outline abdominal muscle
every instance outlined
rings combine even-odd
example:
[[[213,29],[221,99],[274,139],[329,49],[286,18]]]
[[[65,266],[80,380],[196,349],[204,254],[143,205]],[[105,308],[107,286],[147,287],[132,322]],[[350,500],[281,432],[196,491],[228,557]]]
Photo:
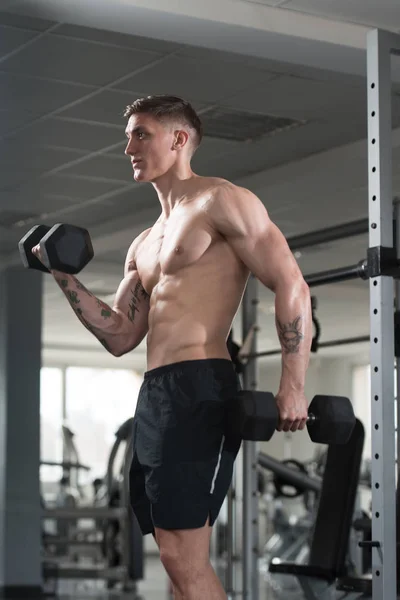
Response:
[[[164,365],[187,360],[218,358],[231,359],[225,343],[243,295],[248,276],[248,271],[224,240],[211,246],[199,260],[170,274],[161,274],[158,282],[153,289],[150,297],[149,328],[147,342],[147,366],[149,370]]]

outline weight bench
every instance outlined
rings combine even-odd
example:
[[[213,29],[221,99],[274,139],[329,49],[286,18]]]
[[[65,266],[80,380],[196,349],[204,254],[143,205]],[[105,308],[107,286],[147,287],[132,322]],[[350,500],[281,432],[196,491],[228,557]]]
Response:
[[[337,597],[335,584],[337,578],[347,575],[346,559],[357,491],[364,441],[364,428],[358,418],[348,443],[344,445],[331,445],[328,449],[326,463],[315,523],[312,538],[308,564],[283,563],[274,558],[269,565],[269,572],[274,573],[293,575],[297,577],[307,600],[332,600]]]

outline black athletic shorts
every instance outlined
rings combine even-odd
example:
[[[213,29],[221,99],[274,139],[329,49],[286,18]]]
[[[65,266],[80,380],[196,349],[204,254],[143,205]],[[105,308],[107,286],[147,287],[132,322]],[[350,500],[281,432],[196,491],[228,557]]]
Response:
[[[229,413],[229,404],[241,387],[232,362],[227,359],[204,359],[187,361],[166,365],[146,372],[139,394],[133,425],[134,429],[133,456],[130,472],[130,495],[132,507],[143,534],[154,533],[154,527],[178,530],[204,527],[208,518],[211,526],[216,520],[231,482],[234,462],[242,441],[226,433],[225,423]]]

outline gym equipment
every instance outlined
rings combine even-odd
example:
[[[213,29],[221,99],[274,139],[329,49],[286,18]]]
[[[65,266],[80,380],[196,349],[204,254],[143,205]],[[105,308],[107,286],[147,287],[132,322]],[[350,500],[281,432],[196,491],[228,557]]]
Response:
[[[63,444],[63,457],[62,461],[41,460],[40,465],[62,469],[62,475],[59,481],[59,487],[55,498],[47,497],[43,489],[44,508],[46,508],[45,499],[52,508],[64,508],[73,509],[85,503],[86,499],[79,476],[82,472],[90,472],[90,467],[81,463],[74,439],[75,435],[67,425],[63,424],[61,428]],[[78,530],[78,520],[70,518],[70,520],[56,521],[50,520],[44,523],[43,529],[44,531],[43,542],[46,547],[47,556],[53,558],[57,556],[75,560],[76,550],[68,543],[75,538]]]
[[[337,271],[332,275],[317,279],[318,284],[361,277],[368,274],[370,297],[371,370],[372,444],[372,523],[373,537],[371,541],[372,555],[372,584],[374,600],[394,600],[396,596],[397,567],[396,562],[396,494],[396,446],[395,423],[392,407],[395,391],[393,371],[394,358],[397,363],[397,389],[400,389],[400,356],[394,357],[393,304],[393,287],[396,291],[395,311],[400,312],[400,282],[393,279],[399,279],[400,239],[400,204],[395,202],[395,229],[393,228],[392,161],[392,126],[391,122],[392,102],[391,55],[400,53],[400,35],[372,28],[367,35],[367,40],[368,142],[365,146],[368,150],[368,220],[362,221],[358,229],[369,233],[366,270],[363,264],[343,270],[341,279]],[[258,600],[257,555],[254,551],[258,539],[256,506],[255,445],[243,442],[243,543],[241,592],[243,596]],[[257,280],[250,276],[242,303],[243,338],[257,324]],[[302,236],[303,247],[347,237],[356,233],[358,228],[345,224]],[[256,360],[248,360],[243,373],[244,387],[254,389],[257,384]],[[270,353],[257,353],[256,335],[246,358],[264,356]],[[397,423],[400,423],[400,401],[397,405]],[[397,436],[398,456],[400,456],[400,436]],[[292,242],[291,249],[295,249],[298,239]]]
[[[130,565],[128,570],[131,580],[137,580],[143,578],[143,538],[133,512],[129,509],[129,515],[131,519],[131,526],[127,528],[122,527],[120,521],[111,519],[105,520],[101,525],[103,532],[103,538],[102,551],[106,561],[107,568],[117,568],[124,564]],[[120,426],[115,435],[116,439],[110,454],[105,482],[105,486],[99,490],[97,505],[104,504],[110,508],[117,507],[126,502],[130,505],[129,497],[124,496],[129,493],[129,484],[124,479],[130,476],[126,461],[128,456],[130,465],[130,460],[133,454],[133,418],[130,418]],[[107,588],[111,588],[114,582],[109,580]],[[118,458],[121,454],[122,447],[122,460],[119,465]],[[108,491],[104,495],[104,489]]]
[[[230,426],[234,435],[239,435],[243,440],[262,441],[270,440],[277,426],[279,415],[275,397],[271,392],[265,392],[242,390],[234,400],[230,420]],[[308,432],[312,441],[316,443],[329,444],[346,444],[351,434],[355,424],[355,417],[351,403],[347,397],[316,395],[310,404],[307,425]]]
[[[40,240],[40,246],[44,262],[47,268],[56,270],[71,274],[79,273],[90,261],[93,257],[94,253],[89,233],[86,229],[66,224],[57,224]]]
[[[312,321],[314,328],[314,334],[312,339],[311,348],[311,353],[317,353],[319,345],[319,341],[321,334],[321,326],[319,321],[316,315],[317,304],[317,300],[316,296],[311,296]]]
[[[305,465],[294,459],[289,459],[280,461],[260,451],[258,458],[258,463],[261,468],[273,472],[273,477],[272,482],[275,492],[275,498],[294,498],[302,496],[304,506],[307,512],[310,512],[313,508],[321,490],[321,479],[313,475],[310,475]]]
[[[274,592],[270,596],[277,599],[299,598],[299,584],[292,578],[277,575],[269,573],[269,566],[273,559],[278,559],[282,561],[293,561],[299,564],[305,564],[308,558],[314,520],[314,511],[301,515],[295,516],[288,511],[280,499],[272,499],[273,507],[269,515],[272,532],[263,547],[259,562],[259,571],[267,585],[267,597],[270,597],[269,591]]]
[[[68,224],[57,224],[50,228],[43,225],[33,227],[19,242],[19,249],[22,261],[25,267],[40,270],[46,272],[54,270],[69,274],[75,274],[81,271],[90,261],[93,257],[94,253],[89,233],[86,229]],[[32,248],[39,243],[43,261],[43,265],[32,253]]]
[[[306,491],[310,491],[320,493],[322,485],[321,481],[319,479],[311,477],[305,472],[297,467],[297,465],[302,465],[296,461],[291,460],[285,461],[280,461],[268,455],[263,452],[259,452],[257,460],[259,465],[264,469],[270,471],[274,474],[274,478],[278,478],[282,485],[289,485],[293,488],[295,488],[297,493],[289,495],[287,494],[281,494],[287,497],[295,497]],[[296,462],[296,467],[287,465]]]
[[[336,580],[349,574],[348,554],[350,534],[355,507],[365,434],[363,424],[357,419],[349,440],[346,445],[333,445],[328,448],[326,464],[311,543],[308,564],[287,563],[277,560],[272,560],[269,567],[270,573],[296,575],[307,599],[318,600],[322,598],[335,598],[334,594],[328,595],[331,588],[335,586]]]
[[[143,538],[136,520],[130,506],[129,473],[133,450],[133,430],[131,418],[121,425],[116,433],[116,438],[110,453],[103,487],[96,481],[97,494],[93,505],[89,506],[43,508],[42,519],[53,519],[58,522],[88,520],[95,524],[95,529],[77,528],[69,538],[44,540],[44,546],[62,544],[74,549],[77,559],[84,558],[85,562],[77,562],[72,565],[70,561],[51,556],[53,560],[49,563],[49,556],[44,555],[42,567],[44,578],[75,579],[104,579],[109,589],[120,583],[125,591],[133,593],[132,600],[140,600],[136,582],[143,578]],[[94,549],[101,560],[93,564],[88,563],[87,558],[89,551],[93,554]]]
[[[44,225],[37,225],[30,229],[20,241],[18,245],[21,259],[24,267],[39,270],[48,273],[49,271],[37,257],[32,252],[32,248],[37,245],[40,241],[48,232],[51,228]]]
[[[268,506],[268,524],[272,526],[272,532],[264,546],[262,554],[261,571],[274,589],[278,586],[278,582],[269,576],[269,564],[273,558],[300,563],[304,562],[308,556],[311,532],[313,527],[315,510],[318,503],[314,502],[303,503],[306,509],[304,515],[296,515],[289,514],[282,498],[294,498],[301,495],[318,497],[322,488],[322,480],[308,475],[306,466],[293,459],[280,461],[262,452],[259,452],[257,461],[265,476],[269,478],[270,485],[266,486],[270,489],[266,499]]]
[[[278,473],[274,473],[273,481],[277,497],[294,498],[304,495],[307,490],[297,486],[285,477]],[[288,467],[294,471],[308,476],[307,470],[304,464],[294,459],[287,459],[282,461],[282,465]]]

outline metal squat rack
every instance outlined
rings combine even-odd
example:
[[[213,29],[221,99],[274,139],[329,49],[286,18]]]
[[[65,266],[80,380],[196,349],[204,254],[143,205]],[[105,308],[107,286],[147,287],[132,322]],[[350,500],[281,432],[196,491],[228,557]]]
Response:
[[[332,240],[369,231],[369,246],[366,259],[359,264],[330,272],[318,273],[306,278],[310,286],[361,277],[370,281],[370,345],[372,441],[372,595],[374,600],[396,600],[396,463],[395,400],[394,375],[395,348],[394,333],[394,279],[396,295],[395,309],[399,315],[400,307],[399,259],[400,237],[400,205],[395,203],[395,240],[393,230],[391,83],[391,54],[400,54],[400,36],[379,30],[371,30],[367,36],[368,136],[368,199],[369,219],[319,232],[314,232],[288,241],[292,249],[327,241],[326,232],[330,232]],[[243,578],[241,596],[244,600],[259,600],[257,474],[257,443],[243,442],[243,508],[242,533],[243,551],[242,556]],[[243,371],[243,387],[254,391],[257,386],[256,357],[270,353],[257,353],[256,343],[257,321],[257,280],[251,275],[242,303],[242,331],[244,341],[253,330],[249,359]],[[234,548],[230,548],[226,579],[228,598],[234,598],[239,593],[234,590],[233,564]],[[228,497],[228,545],[235,544],[235,520],[232,505],[234,497],[232,493]],[[400,376],[397,368],[398,389],[400,389]],[[399,403],[397,422],[400,423]]]

